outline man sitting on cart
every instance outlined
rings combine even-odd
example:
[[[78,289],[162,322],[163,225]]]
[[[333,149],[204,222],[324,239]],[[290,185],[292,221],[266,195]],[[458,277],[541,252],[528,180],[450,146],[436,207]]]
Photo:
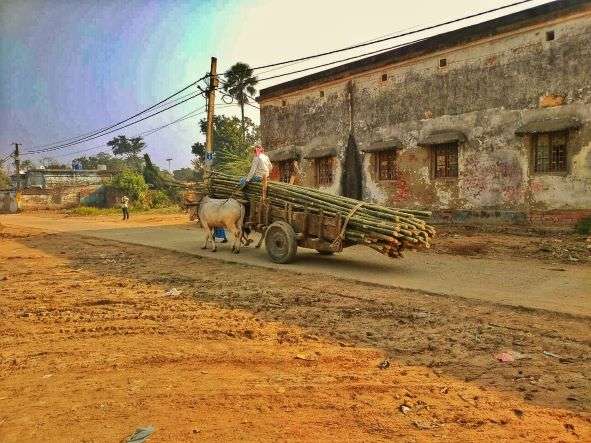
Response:
[[[249,182],[262,182],[262,200],[266,199],[268,180],[270,173],[272,170],[273,166],[268,156],[264,153],[264,149],[260,146],[255,146],[253,149],[254,155],[249,173],[244,177],[240,179],[240,189],[244,188]]]

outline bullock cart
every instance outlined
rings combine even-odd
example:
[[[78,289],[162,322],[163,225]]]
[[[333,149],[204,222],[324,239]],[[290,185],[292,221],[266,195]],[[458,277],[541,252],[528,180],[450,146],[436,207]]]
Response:
[[[425,211],[390,208],[340,196],[336,196],[314,189],[277,182],[269,182],[267,193],[263,198],[261,183],[250,183],[244,188],[239,187],[239,178],[214,171],[202,186],[202,191],[215,198],[234,198],[247,205],[248,209],[243,226],[262,234],[257,247],[264,243],[269,256],[275,263],[290,263],[296,256],[298,247],[313,249],[327,255],[342,251],[344,248],[359,244],[368,246],[377,251],[390,257],[401,257],[404,249],[428,248],[430,239],[435,233],[434,228],[428,225],[425,220],[431,214]]]
[[[266,250],[271,260],[277,263],[290,263],[296,256],[298,247],[313,249],[317,250],[320,254],[328,255],[341,251],[346,247],[351,246],[355,243],[339,238],[345,219],[339,214],[324,214],[323,211],[312,212],[308,207],[285,201],[271,201],[267,199],[257,201],[253,199],[250,203],[250,213],[244,224],[249,228],[262,234],[261,240],[264,240]]]

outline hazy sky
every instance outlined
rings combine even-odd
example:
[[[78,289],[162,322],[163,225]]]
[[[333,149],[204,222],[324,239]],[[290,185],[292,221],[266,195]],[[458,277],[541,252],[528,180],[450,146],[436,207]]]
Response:
[[[403,30],[437,23],[514,2],[510,0],[367,0],[360,2],[341,0],[47,0],[0,0],[0,157],[11,151],[11,142],[21,142],[24,150],[101,128],[128,117],[199,78],[208,70],[211,56],[218,56],[220,72],[239,60],[257,66],[351,45]],[[158,164],[166,166],[165,158],[173,157],[173,169],[189,165],[191,144],[201,138],[197,123],[202,114],[145,137],[149,153]],[[120,133],[131,136],[165,124],[203,106],[205,100],[197,98],[122,131],[64,149],[47,155],[67,163],[74,157],[108,150],[100,147],[82,154],[76,152],[101,145]],[[260,76],[274,75],[394,45],[405,40],[394,40],[365,48],[286,67]],[[534,1],[438,30],[413,36],[407,40],[448,30],[549,2],[541,0]],[[222,113],[240,115],[237,106],[219,108]],[[267,87],[294,77],[262,82],[258,87]],[[258,122],[258,110],[249,107],[246,114]]]

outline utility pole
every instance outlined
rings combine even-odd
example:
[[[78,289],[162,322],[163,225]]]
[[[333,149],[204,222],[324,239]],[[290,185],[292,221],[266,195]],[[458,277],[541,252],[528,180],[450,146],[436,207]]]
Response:
[[[168,163],[168,172],[171,173],[171,161],[174,159],[170,158],[167,158],[166,160]]]
[[[210,79],[207,98],[207,121],[206,144],[206,150],[205,167],[206,171],[210,171],[213,159],[213,140],[214,136],[213,132],[214,124],[215,91],[218,85],[217,70],[217,57],[211,57]]]
[[[12,144],[15,146],[14,157],[15,170],[16,178],[16,188],[18,189],[20,186],[20,157],[19,148],[20,144],[16,142]]]

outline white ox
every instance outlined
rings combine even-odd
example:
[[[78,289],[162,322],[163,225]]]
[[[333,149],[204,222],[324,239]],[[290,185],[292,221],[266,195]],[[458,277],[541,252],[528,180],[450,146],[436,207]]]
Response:
[[[206,249],[210,239],[213,245],[212,252],[216,252],[217,249],[213,234],[215,228],[224,228],[230,231],[234,237],[234,241],[232,245],[232,252],[239,253],[243,234],[243,225],[245,214],[245,207],[236,200],[231,198],[225,199],[214,199],[204,195],[197,207],[193,211],[191,215],[192,221],[197,215],[206,235],[205,242],[201,249]]]

